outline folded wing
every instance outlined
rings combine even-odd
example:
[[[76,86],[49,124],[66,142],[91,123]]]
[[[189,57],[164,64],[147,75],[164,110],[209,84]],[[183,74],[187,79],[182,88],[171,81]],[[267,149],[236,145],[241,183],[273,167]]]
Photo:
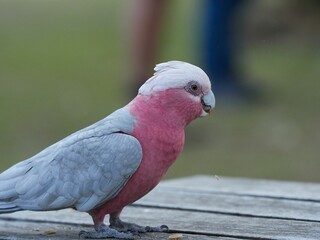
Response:
[[[49,147],[33,157],[17,164],[1,174],[0,175],[0,213],[12,212],[22,210],[52,210],[66,208],[74,208],[80,211],[88,211],[114,197],[123,187],[139,166],[142,158],[142,149],[138,140],[128,134],[133,127],[134,119],[128,119],[128,113],[123,110],[116,112],[105,119],[91,126],[73,134],[57,143]]]

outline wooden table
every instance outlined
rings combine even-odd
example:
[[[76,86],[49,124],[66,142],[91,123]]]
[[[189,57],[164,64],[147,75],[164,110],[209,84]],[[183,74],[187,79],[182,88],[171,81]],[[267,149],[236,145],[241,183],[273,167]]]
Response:
[[[164,181],[153,191],[135,204],[125,209],[122,216],[123,220],[149,225],[156,225],[167,224],[171,229],[169,233],[155,233],[141,234],[137,239],[168,239],[171,234],[178,233],[182,234],[181,240],[192,239],[201,239],[205,240],[212,239],[222,240],[249,239],[292,239],[296,240],[305,239],[311,239],[320,240],[320,184],[310,183],[272,181],[237,178],[202,176],[195,176],[186,178]],[[20,212],[0,215],[0,239],[14,240],[19,239],[78,239],[78,231],[83,230],[92,231],[91,217],[85,213],[79,213],[69,209],[60,211],[44,212]]]

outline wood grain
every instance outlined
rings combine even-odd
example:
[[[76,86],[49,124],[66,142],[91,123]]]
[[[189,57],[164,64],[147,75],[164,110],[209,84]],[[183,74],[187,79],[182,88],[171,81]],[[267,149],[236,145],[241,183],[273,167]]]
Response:
[[[256,196],[228,195],[219,193],[190,191],[185,191],[185,189],[177,189],[161,185],[143,198],[136,202],[136,205],[157,207],[171,209],[180,209],[184,210],[208,212],[236,215],[275,218],[297,220],[316,221],[320,221],[320,202],[293,200],[274,198],[268,198]]]
[[[172,188],[203,192],[222,193],[234,195],[253,196],[257,196],[273,198],[313,201],[320,202],[320,184],[316,183],[296,182],[292,182],[268,180],[254,179],[241,178],[219,177],[218,179],[214,177],[210,177],[203,175],[165,181],[161,183],[164,186],[169,186]]]

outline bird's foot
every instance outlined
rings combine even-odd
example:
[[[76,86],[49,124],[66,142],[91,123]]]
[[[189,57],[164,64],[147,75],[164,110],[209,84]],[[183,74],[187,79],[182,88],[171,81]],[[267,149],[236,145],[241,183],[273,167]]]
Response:
[[[103,224],[102,226],[96,227],[96,232],[92,232],[82,231],[79,232],[79,238],[90,239],[101,239],[108,238],[127,239],[134,239],[134,237],[132,233],[128,233],[120,232],[115,229],[110,228]]]
[[[142,226],[132,223],[124,222],[117,218],[118,219],[113,219],[110,224],[110,227],[117,230],[121,232],[129,232],[135,235],[140,234],[138,233],[155,232],[164,232],[169,230],[168,226],[164,225],[162,225],[158,227]]]

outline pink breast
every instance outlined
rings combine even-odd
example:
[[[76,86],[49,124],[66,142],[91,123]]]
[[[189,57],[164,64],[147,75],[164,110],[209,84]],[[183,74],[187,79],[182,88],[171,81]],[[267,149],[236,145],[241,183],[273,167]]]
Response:
[[[136,119],[136,123],[132,135],[138,139],[142,146],[143,156],[140,166],[117,196],[107,202],[94,210],[95,213],[106,214],[121,211],[123,207],[132,203],[142,197],[150,191],[157,185],[169,168],[175,161],[183,149],[184,141],[184,127],[201,113],[201,107],[183,102],[175,101],[174,103],[177,109],[174,108],[168,109],[168,101],[173,101],[167,96],[157,96],[162,98],[161,102],[157,97],[146,98],[143,96],[138,96],[129,104],[130,112]],[[189,109],[182,109],[187,105]],[[194,111],[194,116],[189,113]]]

